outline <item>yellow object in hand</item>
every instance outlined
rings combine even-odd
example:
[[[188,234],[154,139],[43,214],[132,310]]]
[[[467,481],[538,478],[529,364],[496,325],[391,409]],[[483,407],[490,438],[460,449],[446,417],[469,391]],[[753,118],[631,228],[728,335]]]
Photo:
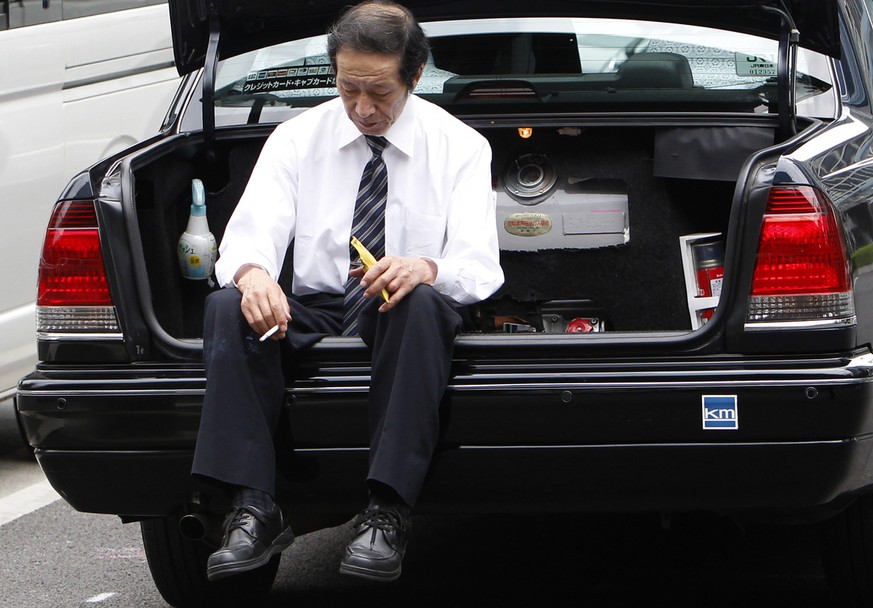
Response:
[[[376,259],[356,237],[352,236],[351,239],[351,245],[355,248],[359,255],[366,271],[370,271],[368,270],[377,263]],[[382,289],[381,293],[385,301],[389,302],[389,295],[386,289]]]

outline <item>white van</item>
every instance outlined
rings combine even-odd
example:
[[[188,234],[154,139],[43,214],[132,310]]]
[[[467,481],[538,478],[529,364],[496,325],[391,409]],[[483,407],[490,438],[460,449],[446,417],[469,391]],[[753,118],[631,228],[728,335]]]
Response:
[[[75,173],[92,163],[158,132],[179,80],[174,64],[167,0],[0,0],[0,147],[0,371],[0,402],[11,397],[18,379],[33,368],[36,358],[34,306],[38,260],[45,228],[52,205]]]

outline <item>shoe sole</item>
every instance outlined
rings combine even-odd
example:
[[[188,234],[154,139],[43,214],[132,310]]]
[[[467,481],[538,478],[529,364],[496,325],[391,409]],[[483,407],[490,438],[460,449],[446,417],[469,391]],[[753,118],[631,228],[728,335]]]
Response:
[[[401,574],[401,566],[393,571],[381,571],[341,562],[339,570],[341,574],[349,575],[368,580],[382,582],[390,582],[398,579]]]
[[[223,564],[207,568],[207,580],[214,581],[237,574],[253,570],[265,565],[275,556],[282,552],[294,542],[294,535],[291,529],[287,527],[274,541],[268,550],[258,557],[239,562]]]

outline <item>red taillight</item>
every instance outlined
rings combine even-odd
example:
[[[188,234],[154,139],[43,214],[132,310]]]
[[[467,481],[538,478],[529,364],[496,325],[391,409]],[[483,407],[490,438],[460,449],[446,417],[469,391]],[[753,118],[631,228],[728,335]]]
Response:
[[[765,295],[845,292],[851,287],[844,245],[833,211],[821,193],[810,187],[772,189],[770,196],[761,234],[752,288],[752,295]]]
[[[101,253],[95,210],[92,201],[64,201],[55,206],[46,234],[40,264],[37,306],[104,306],[112,304]]]
[[[109,291],[107,277],[103,263],[94,203],[90,201],[62,201],[56,205],[47,228],[40,265],[36,313],[39,338],[55,339],[59,336],[69,339],[121,339],[122,335]]]
[[[848,318],[854,316],[851,276],[842,235],[833,207],[822,192],[810,186],[775,187],[771,190],[763,221],[751,291],[749,321],[817,321],[825,319]]]

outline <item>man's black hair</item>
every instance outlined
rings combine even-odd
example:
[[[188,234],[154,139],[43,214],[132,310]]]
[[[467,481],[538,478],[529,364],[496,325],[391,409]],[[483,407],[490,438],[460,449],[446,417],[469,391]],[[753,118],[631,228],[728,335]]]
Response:
[[[429,52],[427,37],[409,9],[390,0],[368,0],[345,10],[328,31],[328,54],[335,73],[337,51],[344,49],[365,52],[374,52],[398,55],[401,59],[400,76],[410,90],[422,65],[426,62]]]

